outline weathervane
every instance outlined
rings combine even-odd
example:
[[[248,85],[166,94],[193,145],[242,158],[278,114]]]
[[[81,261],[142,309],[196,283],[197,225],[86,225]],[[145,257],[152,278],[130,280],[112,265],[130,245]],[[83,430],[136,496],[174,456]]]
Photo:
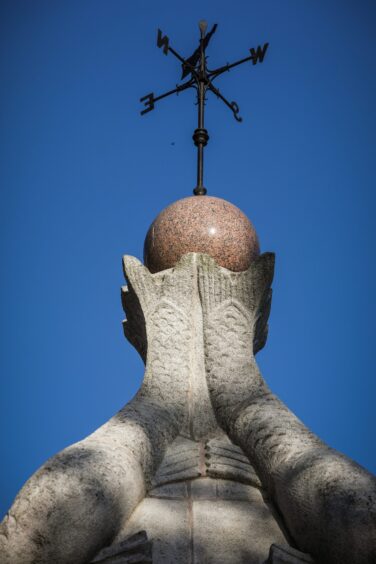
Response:
[[[199,45],[190,57],[184,60],[170,45],[170,41],[167,35],[162,36],[162,31],[158,28],[157,46],[163,49],[164,54],[172,53],[182,64],[182,73],[181,80],[190,75],[190,80],[176,86],[176,88],[156,97],[153,92],[139,99],[147,108],[140,112],[143,115],[153,110],[156,102],[173,94],[177,94],[189,88],[195,88],[197,92],[198,120],[198,126],[195,130],[193,136],[194,143],[197,148],[197,186],[192,192],[196,195],[205,195],[207,191],[203,184],[203,151],[209,139],[208,133],[204,126],[204,112],[207,90],[211,91],[229,107],[238,123],[243,120],[239,115],[239,108],[236,102],[229,102],[213,84],[213,80],[223,73],[234,67],[251,60],[254,65],[263,62],[269,43],[250,49],[251,55],[231,64],[227,64],[212,71],[207,68],[207,59],[205,52],[211,38],[217,28],[217,23],[213,26],[210,32],[206,34],[207,26],[207,21],[199,21],[200,37]]]

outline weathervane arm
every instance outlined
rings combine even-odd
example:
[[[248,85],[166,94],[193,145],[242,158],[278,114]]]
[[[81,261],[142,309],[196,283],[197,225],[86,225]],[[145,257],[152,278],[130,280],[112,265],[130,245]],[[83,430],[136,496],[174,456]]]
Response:
[[[240,110],[237,103],[233,101],[229,102],[213,84],[209,81],[207,88],[210,90],[219,98],[225,103],[225,105],[229,107],[233,113],[234,117],[238,122],[242,122],[242,118],[238,115]]]
[[[180,55],[170,46],[168,47],[168,51],[172,53],[183,65],[188,67],[189,68],[191,72],[195,72],[195,68],[186,60]]]
[[[252,55],[242,59],[231,64],[228,64],[212,71],[209,71],[208,76],[209,78],[213,79],[225,72],[230,70],[231,69],[248,61],[253,59]]]
[[[176,88],[169,91],[154,98],[154,93],[147,94],[145,97],[140,98],[140,102],[144,102],[146,109],[141,111],[141,116],[148,112],[153,110],[156,102],[173,94],[181,92],[189,88],[194,86],[195,80],[192,78],[187,82],[181,85],[178,85]]]
[[[154,102],[156,102],[175,93],[178,93],[183,91],[187,89],[188,88],[193,87],[193,85],[195,81],[192,78],[191,80],[181,85],[177,85],[177,87],[176,88],[158,96],[159,97],[154,98]]]
[[[262,63],[264,59],[269,43],[265,43],[263,47],[259,46],[256,49],[252,48],[250,49],[251,55],[235,62],[234,63],[225,65],[214,70],[208,72],[208,78],[213,79],[225,72],[248,61],[252,60],[254,66],[259,62]]]
[[[174,49],[170,46],[169,39],[166,35],[163,36],[162,32],[159,28],[158,30],[157,43],[157,47],[162,48],[165,55],[169,52],[175,56],[182,64],[184,68],[189,69],[193,76],[198,80],[198,75],[194,66],[189,61],[185,59]]]

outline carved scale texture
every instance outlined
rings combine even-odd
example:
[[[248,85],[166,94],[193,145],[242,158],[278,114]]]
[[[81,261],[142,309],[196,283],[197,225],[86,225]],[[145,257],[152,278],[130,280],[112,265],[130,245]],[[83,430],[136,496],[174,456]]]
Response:
[[[273,277],[274,256],[270,253],[261,256],[246,272],[234,273],[217,266],[211,258],[203,255],[198,269],[199,289],[204,319],[204,333],[206,368],[209,389],[217,417],[222,427],[227,431],[229,421],[243,404],[247,405],[249,399],[264,392],[267,388],[257,370],[253,352],[255,329]]]
[[[142,421],[141,425],[146,426],[150,440],[149,458],[143,465],[148,484],[163,456],[165,448],[177,435],[183,422],[187,409],[189,376],[190,350],[189,346],[191,330],[190,312],[192,300],[192,279],[195,274],[191,264],[183,261],[174,269],[152,275],[136,258],[124,256],[124,268],[128,279],[137,296],[143,312],[146,328],[147,347],[145,376],[141,388],[132,402],[126,406],[120,414],[120,419],[126,419],[130,416],[138,418]]]
[[[261,377],[254,358],[252,344],[261,306],[265,304],[273,271],[272,255],[261,255],[245,273],[231,273],[219,267],[208,257],[201,257],[199,269],[199,286],[204,316],[204,335],[208,384],[215,413],[220,424],[234,443],[240,445],[256,468],[270,496],[279,508],[291,536],[299,549],[312,554],[319,563],[360,564],[376,562],[376,479],[357,464],[327,446],[308,430],[296,416],[276,397],[272,394]]]

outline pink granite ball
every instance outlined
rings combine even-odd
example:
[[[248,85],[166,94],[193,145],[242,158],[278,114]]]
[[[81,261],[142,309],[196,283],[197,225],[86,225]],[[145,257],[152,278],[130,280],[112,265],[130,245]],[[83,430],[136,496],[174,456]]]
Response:
[[[253,226],[246,216],[234,205],[220,198],[205,196],[194,196],[178,200],[163,210],[153,222],[146,236],[144,247],[144,261],[149,270],[154,273],[173,267],[184,254],[191,252],[205,253],[213,257],[218,264],[232,271],[238,272],[246,270],[254,259],[259,255],[259,245],[257,235]]]

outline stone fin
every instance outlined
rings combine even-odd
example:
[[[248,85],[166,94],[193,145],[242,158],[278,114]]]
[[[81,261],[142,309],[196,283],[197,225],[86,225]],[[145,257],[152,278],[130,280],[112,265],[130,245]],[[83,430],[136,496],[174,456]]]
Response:
[[[261,484],[256,474],[252,472],[248,469],[243,469],[234,465],[230,464],[229,465],[222,463],[212,463],[207,469],[207,475],[214,478],[234,481],[237,482],[254,486],[261,489]]]
[[[271,544],[270,550],[269,557],[266,564],[314,564],[313,558],[308,554],[300,551],[289,546],[283,546],[275,544]]]
[[[166,453],[166,456],[163,462],[164,467],[170,466],[170,465],[175,463],[175,461],[179,461],[181,460],[183,456],[193,455],[197,455],[197,445],[198,444],[194,443],[194,446],[184,449],[180,450],[182,451],[170,452]]]
[[[214,309],[226,300],[237,300],[248,309],[250,305],[257,312],[255,317],[254,352],[258,352],[265,345],[268,332],[268,320],[270,312],[272,293],[270,289],[274,272],[274,253],[265,253],[257,258],[245,272],[232,272],[218,265],[209,255],[197,254],[199,283],[201,287],[201,295],[203,311]],[[147,338],[145,326],[145,317],[152,313],[153,304],[158,300],[164,298],[178,303],[183,299],[190,300],[190,285],[186,282],[195,275],[194,269],[188,267],[192,262],[192,253],[185,254],[174,268],[153,274],[137,259],[131,256],[123,256],[123,268],[128,284],[121,288],[121,297],[123,308],[127,317],[123,322],[124,335],[135,348],[145,362],[147,351]]]
[[[232,451],[228,449],[223,449],[222,447],[212,446],[208,446],[206,456],[207,457],[215,455],[220,456],[224,458],[227,458],[241,462],[244,464],[249,465],[249,460],[246,456],[241,453],[236,451]]]
[[[159,467],[152,481],[152,487],[156,487],[160,485],[185,479],[194,479],[200,475],[199,468],[200,453],[199,444],[188,439],[178,437],[169,447],[166,452],[162,462]]]
[[[198,470],[198,466],[195,464],[190,467],[175,473],[167,475],[158,475],[153,479],[151,484],[152,488],[154,488],[164,484],[181,481],[192,480],[201,476],[201,472]]]
[[[191,462],[196,457],[193,455],[197,454],[193,451],[191,452],[186,454],[185,458],[179,458],[168,463],[164,463],[163,466],[163,470],[165,475],[167,475],[171,469],[177,471],[182,468],[186,468],[187,462]]]
[[[146,531],[140,531],[121,542],[115,545],[102,549],[96,557],[92,560],[90,564],[131,564],[152,563],[152,542],[148,539]]]
[[[273,281],[275,257],[274,253],[265,253],[256,258],[245,272],[232,272],[217,265],[213,259],[207,255],[199,255],[198,261],[198,273],[200,294],[204,315],[211,313],[226,303],[238,304],[246,316],[250,318],[250,311],[254,312],[254,318],[249,320],[254,327],[253,348],[255,354],[265,345],[268,332],[268,320],[270,312],[272,293],[270,287]]]
[[[191,254],[184,256],[174,268],[153,274],[136,258],[128,255],[123,257],[123,269],[127,284],[121,288],[121,299],[126,318],[123,322],[124,335],[135,348],[146,363],[148,343],[148,325],[151,321],[154,312],[162,302],[170,303],[176,309],[182,313],[190,308],[192,293],[192,286],[191,281],[195,273]]]
[[[193,252],[183,256],[174,268],[152,274],[139,260],[134,257],[127,255],[123,257],[123,268],[125,277],[129,284],[134,288],[146,317],[155,306],[155,300],[165,298],[176,304],[182,304],[186,305],[191,303],[192,279],[195,275],[195,271],[192,258]]]
[[[126,338],[134,347],[140,355],[145,365],[146,362],[147,348],[146,328],[144,315],[138,298],[132,286],[123,286],[121,289],[121,298],[124,311],[126,314],[126,319],[122,322],[124,334]]]
[[[258,310],[256,319],[254,335],[253,344],[253,351],[255,355],[265,346],[267,339],[269,328],[268,321],[271,309],[272,293],[272,288],[267,288],[261,301],[260,306]]]
[[[215,453],[206,453],[206,459],[205,464],[209,469],[211,465],[218,464],[231,467],[237,469],[254,474],[254,470],[250,466],[249,462],[245,462],[233,457],[225,457],[222,455],[219,456]]]

